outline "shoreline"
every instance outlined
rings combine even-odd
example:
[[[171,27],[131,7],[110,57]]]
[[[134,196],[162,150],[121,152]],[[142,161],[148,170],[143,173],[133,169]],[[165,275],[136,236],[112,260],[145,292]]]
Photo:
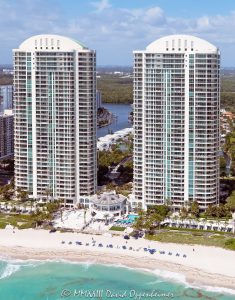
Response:
[[[149,258],[141,262],[130,256],[119,256],[107,255],[106,252],[104,258],[101,253],[89,252],[83,252],[77,253],[73,251],[62,251],[58,252],[41,250],[37,249],[37,253],[35,253],[34,249],[20,247],[15,249],[10,255],[4,256],[4,249],[8,254],[10,249],[1,247],[0,246],[1,254],[0,260],[6,260],[17,259],[25,261],[31,260],[67,263],[88,263],[100,265],[104,265],[113,267],[130,268],[130,269],[142,272],[149,272],[167,280],[171,282],[177,283],[195,288],[206,290],[209,288],[212,292],[216,292],[216,289],[222,290],[229,294],[235,294],[234,283],[235,283],[235,279],[227,276],[222,276],[219,274],[212,274],[204,272],[198,269],[189,268],[178,264],[162,262]],[[181,275],[179,280],[176,275]]]
[[[210,287],[216,292],[216,288],[223,289],[228,289],[227,293],[235,292],[235,271],[232,265],[235,257],[235,253],[230,251],[214,247],[197,246],[188,246],[175,244],[151,243],[151,247],[155,245],[158,248],[163,247],[178,250],[179,246],[187,255],[186,259],[157,254],[156,256],[145,252],[141,250],[139,252],[135,251],[119,249],[114,249],[74,245],[74,240],[86,241],[94,238],[104,243],[108,241],[109,243],[120,242],[124,243],[123,238],[117,237],[111,237],[97,236],[85,234],[64,233],[50,234],[44,230],[20,230],[13,233],[8,230],[0,230],[0,243],[1,259],[6,260],[18,259],[25,260],[40,260],[59,261],[83,263],[89,263],[131,268],[136,270],[149,271],[156,275],[164,278],[168,281],[175,282],[195,288],[206,290]],[[206,259],[211,260],[214,252],[218,254],[222,251],[223,256],[217,257],[217,261],[214,261],[215,266],[219,261],[219,266],[225,269],[215,268],[208,268],[205,263]],[[140,241],[131,240],[128,244],[136,247],[144,243],[146,247],[149,241],[140,239]],[[202,260],[202,265],[197,264],[197,251],[200,251],[198,255]],[[193,247],[197,249],[191,256],[189,252]],[[2,239],[5,234],[9,237],[7,241]],[[66,244],[61,244],[61,239],[65,240]],[[69,241],[73,239],[72,245],[68,245]],[[207,251],[208,257],[205,257],[204,251]],[[31,244],[34,239],[36,244]]]

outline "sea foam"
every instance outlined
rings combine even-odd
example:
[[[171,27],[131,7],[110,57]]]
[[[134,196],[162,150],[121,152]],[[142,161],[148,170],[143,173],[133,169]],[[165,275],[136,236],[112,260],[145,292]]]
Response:
[[[179,273],[163,270],[155,269],[155,270],[151,272],[158,276],[165,279],[169,279],[176,282],[182,283],[187,286],[188,286],[188,284],[184,275]]]
[[[0,279],[6,278],[9,277],[20,269],[21,266],[19,265],[12,264],[8,263],[3,271],[4,272],[0,275]]]
[[[230,294],[235,295],[235,290],[227,288],[221,287],[204,286],[203,286],[201,287],[197,287],[204,290],[205,290],[209,292],[215,292],[221,294]]]
[[[235,290],[227,288],[221,287],[209,286],[201,285],[197,285],[191,284],[187,282],[185,276],[182,274],[181,274],[174,272],[162,270],[160,270],[157,269],[152,272],[156,275],[167,280],[169,280],[173,282],[177,282],[182,284],[187,288],[198,289],[203,290],[209,292],[223,294],[230,294],[235,295]]]

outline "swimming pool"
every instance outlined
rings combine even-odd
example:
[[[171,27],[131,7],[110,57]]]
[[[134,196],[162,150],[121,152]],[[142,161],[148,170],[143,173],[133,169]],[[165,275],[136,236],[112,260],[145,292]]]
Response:
[[[138,215],[130,214],[128,216],[127,214],[127,219],[124,220],[120,219],[122,220],[117,220],[117,223],[124,224],[133,224],[136,218],[138,218]]]
[[[127,214],[128,219],[134,222],[136,218],[137,220],[138,216],[138,215],[133,214],[129,214],[128,216]]]

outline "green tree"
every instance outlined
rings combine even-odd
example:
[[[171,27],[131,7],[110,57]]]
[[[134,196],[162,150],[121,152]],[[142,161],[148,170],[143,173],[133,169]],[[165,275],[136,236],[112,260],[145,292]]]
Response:
[[[55,201],[53,202],[47,202],[45,208],[46,208],[46,212],[47,211],[51,214],[55,213],[60,207],[60,203],[59,201]]]
[[[149,206],[147,210],[147,212],[151,214],[156,213],[163,217],[164,218],[166,218],[170,210],[169,206],[165,205],[156,205],[152,206]]]
[[[25,202],[29,200],[28,193],[27,191],[20,189],[20,191],[18,191],[18,198],[21,202]]]
[[[226,169],[226,161],[224,157],[220,157],[220,170],[222,170]]]
[[[192,215],[193,216],[197,218],[198,216],[199,218],[200,208],[199,210],[199,205],[197,201],[192,201],[192,203],[190,205],[189,210]]]
[[[227,204],[226,205],[230,211],[235,212],[235,191],[233,191],[231,195],[226,199]]]
[[[140,217],[136,218],[135,222],[133,224],[133,228],[137,230],[143,230],[144,226],[144,219],[143,217]]]
[[[180,210],[180,215],[182,219],[186,219],[188,215],[188,209],[184,206],[182,206]]]
[[[12,185],[10,184],[0,187],[0,191],[1,199],[4,200],[8,201],[11,200],[12,196],[13,198],[14,193],[14,189],[12,189]]]
[[[160,231],[160,226],[161,222],[166,218],[164,216],[156,212],[151,212],[153,213],[148,214],[146,219],[144,223],[144,227],[148,232],[150,234],[154,234],[155,228],[156,230],[157,226]]]
[[[144,224],[146,216],[146,212],[139,206],[142,204],[138,203],[137,211],[138,215],[138,218],[135,219],[133,226],[134,229],[138,230],[142,230],[144,228]]]

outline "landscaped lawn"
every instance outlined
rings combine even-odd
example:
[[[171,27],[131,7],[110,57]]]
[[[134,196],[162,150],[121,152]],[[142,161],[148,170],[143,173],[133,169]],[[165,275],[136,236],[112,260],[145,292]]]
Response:
[[[29,228],[33,226],[34,221],[33,217],[29,215],[13,214],[6,214],[0,213],[0,228],[5,228],[5,226],[9,224],[15,227],[17,227],[21,229],[25,228]]]
[[[154,235],[146,235],[145,237],[150,240],[161,241],[159,242],[170,243],[189,244],[193,245],[196,244],[208,246],[216,246],[233,250],[235,250],[235,238],[231,235],[233,234],[226,235],[212,234],[208,233],[202,234],[204,233],[198,232],[198,233],[194,231],[195,232],[160,232]]]
[[[125,229],[125,227],[113,226],[108,230],[120,231],[124,231]]]

